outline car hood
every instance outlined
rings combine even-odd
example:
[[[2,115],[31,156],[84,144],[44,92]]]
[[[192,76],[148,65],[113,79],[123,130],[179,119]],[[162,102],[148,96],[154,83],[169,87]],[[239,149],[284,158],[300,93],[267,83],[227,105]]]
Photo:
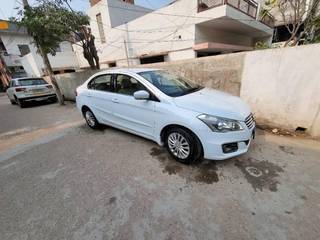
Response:
[[[249,107],[244,101],[239,98],[223,92],[211,89],[205,88],[201,90],[193,93],[178,97],[174,98],[174,101],[177,106],[186,109],[198,112],[199,114],[203,114],[202,113],[220,117],[243,121],[251,112]]]

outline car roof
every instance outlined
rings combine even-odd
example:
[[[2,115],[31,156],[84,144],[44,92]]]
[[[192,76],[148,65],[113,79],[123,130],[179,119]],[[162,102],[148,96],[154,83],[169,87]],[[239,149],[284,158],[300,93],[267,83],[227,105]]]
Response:
[[[128,74],[145,72],[150,71],[154,71],[159,70],[161,69],[149,68],[113,68],[115,69],[111,69],[100,71],[99,74],[110,73],[128,73]]]
[[[40,77],[22,77],[20,78],[15,78],[10,80],[13,81],[24,80],[35,79],[44,79]]]

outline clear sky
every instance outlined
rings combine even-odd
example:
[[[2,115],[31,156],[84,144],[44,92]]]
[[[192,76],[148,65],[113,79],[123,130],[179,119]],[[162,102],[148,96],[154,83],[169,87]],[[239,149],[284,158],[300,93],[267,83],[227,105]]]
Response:
[[[8,19],[8,18],[13,16],[13,17],[17,14],[17,10],[14,8],[21,8],[22,6],[22,0],[0,0],[0,19]],[[135,0],[135,4],[149,8],[156,9],[161,7],[173,1],[171,0]],[[89,7],[89,0],[71,0],[71,6],[76,10],[85,12]],[[36,3],[38,1],[34,0],[29,0],[29,4],[32,5]]]

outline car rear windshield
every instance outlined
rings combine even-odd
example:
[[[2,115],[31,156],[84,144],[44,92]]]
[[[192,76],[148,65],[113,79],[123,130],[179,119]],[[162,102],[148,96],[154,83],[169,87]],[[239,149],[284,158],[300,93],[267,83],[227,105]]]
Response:
[[[199,90],[204,88],[180,76],[175,75],[161,70],[152,70],[154,71],[149,71],[137,73],[141,76],[158,88],[161,91],[167,95],[173,97],[177,97],[185,95]]]
[[[38,78],[34,78],[36,79],[22,79],[18,81],[20,86],[25,86],[40,85],[47,84],[47,83],[44,79]]]

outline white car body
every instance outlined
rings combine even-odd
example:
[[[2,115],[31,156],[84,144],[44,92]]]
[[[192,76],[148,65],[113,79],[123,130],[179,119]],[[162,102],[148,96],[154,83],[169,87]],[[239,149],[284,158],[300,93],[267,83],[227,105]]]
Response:
[[[76,100],[78,108],[81,112],[84,107],[88,107],[94,114],[99,123],[109,125],[154,141],[162,146],[164,142],[162,136],[162,131],[168,126],[174,125],[181,126],[190,130],[197,136],[201,143],[203,151],[203,156],[205,159],[222,160],[243,154],[247,152],[254,134],[255,124],[249,107],[239,98],[216,90],[205,88],[195,92],[178,97],[171,97],[165,94],[151,83],[137,73],[157,70],[155,69],[116,69],[114,70],[108,70],[97,73],[91,77],[83,84],[76,89],[77,95]],[[98,76],[108,74],[123,74],[134,78],[148,89],[158,100],[138,100],[131,96],[121,94],[114,92],[108,92],[89,89],[88,84]],[[225,132],[214,132],[202,121],[197,117],[202,114],[207,114],[224,118],[238,121],[243,129],[239,131]],[[222,148],[222,144],[228,144],[230,143],[237,143],[237,150],[229,153],[225,153]]]
[[[55,99],[56,98],[56,94],[51,84],[48,84],[44,79],[40,78],[35,78],[29,77],[31,78],[20,78],[12,79],[10,82],[9,88],[7,90],[7,95],[9,99],[12,103],[21,103],[31,101],[40,101],[44,100]],[[42,84],[22,86],[19,81],[22,81],[33,80],[36,79],[42,80],[45,82]]]

